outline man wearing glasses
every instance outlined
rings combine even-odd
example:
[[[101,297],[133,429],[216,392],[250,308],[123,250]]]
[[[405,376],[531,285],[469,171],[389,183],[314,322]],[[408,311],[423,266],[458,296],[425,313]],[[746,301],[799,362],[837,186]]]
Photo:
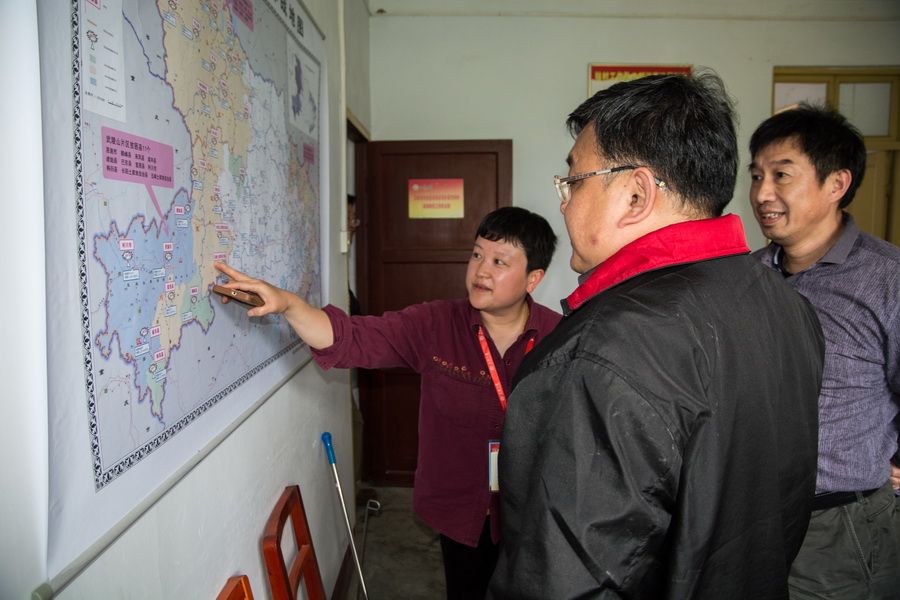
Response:
[[[817,401],[824,349],[822,333],[813,308],[777,275],[749,256],[740,219],[734,215],[720,216],[733,195],[738,157],[731,104],[717,75],[706,73],[691,77],[655,76],[618,84],[593,96],[570,115],[567,124],[576,139],[568,158],[569,176],[554,178],[572,247],[571,267],[581,274],[579,287],[563,302],[566,317],[522,362],[509,403],[500,456],[501,515],[504,541],[491,586],[492,598],[626,598],[683,599],[787,598],[787,575],[806,530],[815,483],[817,439]]]

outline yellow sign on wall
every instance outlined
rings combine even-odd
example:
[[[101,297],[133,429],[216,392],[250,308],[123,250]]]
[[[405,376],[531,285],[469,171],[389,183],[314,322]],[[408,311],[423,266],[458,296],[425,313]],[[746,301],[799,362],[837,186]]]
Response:
[[[464,179],[408,179],[409,219],[461,219],[464,215]]]

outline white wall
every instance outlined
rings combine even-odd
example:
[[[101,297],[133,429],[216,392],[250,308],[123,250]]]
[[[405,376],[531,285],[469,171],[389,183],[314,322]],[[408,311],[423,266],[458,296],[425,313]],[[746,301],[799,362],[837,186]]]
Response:
[[[2,463],[0,482],[0,598],[22,599],[43,580],[46,550],[47,486],[46,348],[44,305],[44,255],[40,89],[35,1],[0,2],[0,89],[0,129],[3,133],[3,142],[0,146],[0,176],[3,182],[3,203],[7,217],[0,222],[0,268],[9,293],[2,295],[0,320],[4,345],[0,362],[0,379],[3,391],[0,401],[0,459]]]
[[[369,15],[365,0],[343,0],[345,17],[347,108],[365,128],[371,131],[371,110],[369,93],[370,87],[369,58]]]
[[[326,429],[335,435],[338,465],[346,467],[341,480],[345,490],[352,489],[350,439],[350,409],[345,373],[323,375],[319,369],[310,365],[283,387],[133,525],[59,595],[60,599],[132,598],[137,599],[188,598],[213,598],[230,575],[241,573],[249,574],[255,598],[268,598],[268,585],[258,543],[267,517],[285,485],[299,483],[325,587],[332,590],[346,546],[347,539],[330,472],[323,457],[319,435]]]
[[[300,484],[326,590],[333,589],[348,541],[329,468],[324,458],[319,437],[322,431],[332,431],[345,494],[353,498],[350,396],[348,374],[343,370],[324,374],[311,362],[279,390],[71,581],[56,594],[64,600],[107,598],[214,598],[229,575],[248,573],[256,598],[270,597],[259,547],[263,524],[285,485]],[[46,331],[41,126],[36,0],[4,1],[0,3],[0,48],[2,52],[0,118],[5,136],[0,156],[7,214],[2,224],[3,278],[14,293],[3,297],[2,335],[7,345],[0,365],[3,387],[0,451],[4,461],[0,489],[0,599],[26,598],[46,580],[47,462],[47,423],[46,340],[54,334]],[[340,5],[332,0],[303,1],[324,32],[329,75],[328,86],[330,185],[332,191],[326,210],[330,218],[329,252],[334,258],[328,280],[332,303],[345,306],[346,268],[337,244],[345,184],[340,175],[344,152],[344,95],[340,75]],[[368,106],[368,87],[356,88],[361,105]],[[49,132],[51,139],[71,140],[71,132]]]
[[[577,285],[568,266],[570,250],[551,177],[567,170],[564,161],[572,142],[563,125],[567,114],[586,98],[588,63],[690,64],[715,68],[736,100],[740,121],[739,144],[742,154],[735,199],[727,210],[741,215],[752,247],[759,247],[763,242],[748,206],[747,145],[752,130],[769,114],[773,65],[900,65],[900,38],[897,21],[879,22],[724,21],[720,20],[520,17],[373,17],[370,22],[373,138],[377,140],[497,138],[513,138],[513,203],[546,215],[560,238],[557,255],[535,298],[553,308]]]

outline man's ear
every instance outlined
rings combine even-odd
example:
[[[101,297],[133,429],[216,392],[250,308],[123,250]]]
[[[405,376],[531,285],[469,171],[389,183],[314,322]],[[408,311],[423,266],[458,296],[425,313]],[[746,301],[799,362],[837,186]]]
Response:
[[[826,179],[824,185],[829,195],[829,199],[837,205],[844,196],[851,185],[852,179],[852,175],[849,169],[841,169],[830,174]]]
[[[659,202],[659,189],[656,184],[656,180],[651,171],[644,167],[638,167],[630,173],[628,188],[630,195],[628,199],[628,205],[625,209],[625,213],[618,222],[620,228],[639,223],[652,215],[657,202]]]
[[[545,273],[545,269],[536,269],[527,273],[526,280],[526,289],[529,294],[533,292],[534,290],[544,277]]]

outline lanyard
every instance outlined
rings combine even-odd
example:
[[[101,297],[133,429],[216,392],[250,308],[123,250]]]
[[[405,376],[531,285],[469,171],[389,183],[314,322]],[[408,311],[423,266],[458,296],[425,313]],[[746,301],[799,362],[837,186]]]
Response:
[[[483,328],[479,325],[478,332],[478,337],[491,378],[504,415],[507,408],[507,399],[494,362]],[[535,343],[535,338],[531,337],[527,343],[524,354],[526,354],[531,351]]]

